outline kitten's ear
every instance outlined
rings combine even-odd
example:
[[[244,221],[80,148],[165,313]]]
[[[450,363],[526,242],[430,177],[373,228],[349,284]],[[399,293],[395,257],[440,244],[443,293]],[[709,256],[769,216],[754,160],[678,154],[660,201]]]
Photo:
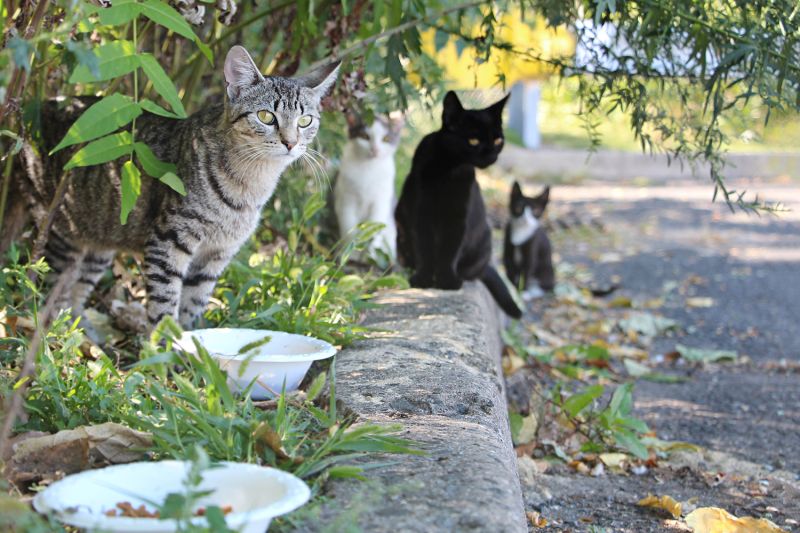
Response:
[[[531,201],[533,203],[535,212],[537,217],[541,215],[544,211],[549,201],[550,186],[548,185],[544,188],[543,192],[536,197],[532,198]]]
[[[337,60],[317,68],[299,77],[294,79],[303,86],[312,89],[316,94],[318,98],[322,99],[329,92],[336,80],[341,62]]]
[[[443,125],[446,125],[450,123],[462,113],[464,109],[459,99],[454,91],[448,91],[443,102],[443,117],[442,115]]]
[[[227,54],[224,66],[224,74],[227,85],[227,94],[230,99],[236,99],[240,94],[242,89],[252,86],[264,80],[263,76],[259,71],[248,52],[242,46],[236,45],[231,48]]]
[[[405,115],[400,111],[392,111],[389,115],[389,129],[394,133],[399,133],[403,128],[405,124]]]
[[[504,107],[509,98],[510,93],[504,97],[493,105],[492,105],[485,109],[494,115],[501,116]]]

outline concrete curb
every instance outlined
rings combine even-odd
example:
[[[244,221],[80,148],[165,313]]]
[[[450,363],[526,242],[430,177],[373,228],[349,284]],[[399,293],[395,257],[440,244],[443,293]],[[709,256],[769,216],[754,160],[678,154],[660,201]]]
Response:
[[[332,499],[325,503],[313,529],[343,530],[444,532],[459,531],[527,531],[514,451],[507,419],[507,409],[500,360],[501,342],[499,336],[498,309],[483,285],[470,282],[460,291],[414,290],[386,292],[376,300],[383,306],[368,313],[366,325],[388,331],[340,352],[336,361],[337,399],[363,422],[403,424],[403,436],[418,441],[428,453],[424,456],[393,455],[378,459],[383,465],[367,472],[368,481],[339,480],[329,483],[325,494]]]

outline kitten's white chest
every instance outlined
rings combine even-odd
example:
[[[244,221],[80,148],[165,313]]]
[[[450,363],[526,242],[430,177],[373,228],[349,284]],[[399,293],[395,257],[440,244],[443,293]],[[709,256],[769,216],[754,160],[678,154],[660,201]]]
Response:
[[[513,245],[518,246],[530,239],[539,227],[539,223],[529,207],[525,207],[522,215],[518,217],[512,217],[510,224],[511,226],[511,231],[510,240]]]

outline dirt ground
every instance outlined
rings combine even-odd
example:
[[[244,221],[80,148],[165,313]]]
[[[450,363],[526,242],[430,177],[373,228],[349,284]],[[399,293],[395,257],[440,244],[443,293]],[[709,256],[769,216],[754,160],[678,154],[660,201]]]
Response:
[[[558,264],[588,271],[592,285],[620,287],[604,299],[627,298],[634,302],[659,301],[657,313],[679,323],[678,331],[656,336],[648,348],[648,363],[661,361],[679,343],[690,347],[732,350],[738,354],[737,362],[669,367],[668,371],[687,379],[678,383],[635,382],[634,416],[644,420],[660,439],[692,443],[703,447],[701,452],[675,454],[642,475],[605,473],[597,477],[577,472],[568,466],[521,458],[520,469],[527,508],[549,522],[544,531],[643,532],[692,530],[684,523],[635,504],[649,493],[670,496],[690,507],[721,507],[737,516],[766,517],[787,531],[800,531],[800,337],[800,186],[764,183],[747,185],[767,199],[781,201],[792,211],[775,216],[732,213],[724,204],[711,204],[711,186],[692,180],[646,187],[611,184],[555,187],[551,194],[551,217],[572,216],[601,222],[604,231],[559,230],[552,232]],[[524,321],[537,323],[557,306],[556,297],[532,303]],[[531,182],[525,186],[532,194],[538,186]]]

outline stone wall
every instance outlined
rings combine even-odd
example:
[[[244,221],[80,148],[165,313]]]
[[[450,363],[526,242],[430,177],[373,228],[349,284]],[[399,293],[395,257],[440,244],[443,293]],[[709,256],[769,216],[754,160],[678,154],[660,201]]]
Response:
[[[336,359],[337,399],[360,420],[384,424],[399,423],[404,427],[403,436],[418,441],[427,455],[388,455],[376,460],[382,464],[367,471],[368,481],[336,480],[327,485],[329,499],[309,530],[352,530],[354,525],[366,532],[399,531],[439,532],[464,531],[527,532],[514,454],[507,419],[507,408],[500,364],[499,316],[495,303],[482,284],[468,283],[461,291],[413,290],[387,292],[376,300],[382,306],[367,313],[366,325],[386,331],[341,352]]]

